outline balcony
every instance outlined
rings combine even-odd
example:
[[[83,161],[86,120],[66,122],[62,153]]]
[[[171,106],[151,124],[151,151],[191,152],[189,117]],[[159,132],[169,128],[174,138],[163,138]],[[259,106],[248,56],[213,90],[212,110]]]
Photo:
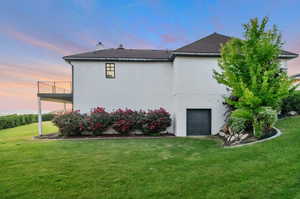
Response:
[[[58,102],[65,103],[72,103],[73,99],[72,88],[72,82],[70,81],[38,81],[37,84],[37,96],[40,97],[41,100],[48,101]]]

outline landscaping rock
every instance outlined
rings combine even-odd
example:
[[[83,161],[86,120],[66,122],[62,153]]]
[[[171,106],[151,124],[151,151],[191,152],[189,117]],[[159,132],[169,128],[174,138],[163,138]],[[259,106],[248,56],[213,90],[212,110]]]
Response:
[[[237,137],[238,136],[234,135],[230,137],[229,140],[231,142],[235,141],[237,138]]]
[[[289,116],[295,116],[299,114],[295,111],[291,111],[286,114]]]
[[[242,141],[249,137],[249,134],[241,134],[240,140]]]
[[[250,136],[248,133],[234,134],[227,134],[224,132],[220,131],[218,135],[224,140],[226,146],[227,145],[234,145],[239,144]]]
[[[227,135],[223,132],[219,132],[219,136],[224,137]]]

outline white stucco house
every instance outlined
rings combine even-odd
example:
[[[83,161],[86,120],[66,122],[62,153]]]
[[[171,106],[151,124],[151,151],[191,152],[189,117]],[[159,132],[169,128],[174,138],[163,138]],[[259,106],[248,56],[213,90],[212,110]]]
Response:
[[[298,73],[299,74],[295,74],[291,76],[290,76],[293,80],[293,85],[295,86],[299,85],[300,82],[300,74]],[[297,90],[300,90],[300,86],[299,86],[295,89]]]
[[[213,69],[218,70],[218,58],[220,55],[220,46],[232,38],[219,34],[215,33],[189,44],[175,50],[157,50],[135,49],[127,49],[123,47],[104,49],[62,57],[72,66],[72,84],[70,93],[56,93],[52,94],[40,92],[38,94],[40,100],[56,100],[72,102],[74,110],[79,110],[82,112],[88,112],[93,108],[99,106],[104,107],[109,111],[120,108],[129,108],[137,110],[143,109],[145,110],[163,107],[172,114],[173,123],[169,131],[173,133],[177,136],[213,135],[217,133],[224,123],[224,118],[225,108],[223,105],[223,96],[227,93],[225,87],[217,83],[213,76]],[[297,54],[285,51],[282,51],[280,58],[283,69],[287,69],[287,61],[298,56]]]

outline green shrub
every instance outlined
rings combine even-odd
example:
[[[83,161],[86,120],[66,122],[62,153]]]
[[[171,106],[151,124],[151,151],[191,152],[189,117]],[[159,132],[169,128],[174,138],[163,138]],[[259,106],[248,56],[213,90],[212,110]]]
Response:
[[[10,115],[0,116],[0,130],[3,129],[16,127],[22,125],[29,124],[37,122],[38,115],[36,114],[23,114],[21,115],[14,114]],[[49,113],[48,114],[44,114],[42,115],[43,121],[49,121],[53,119],[54,115]]]
[[[293,111],[297,111],[295,112],[300,113],[300,92],[298,91],[295,92],[291,95],[284,99],[281,107],[281,114],[283,115],[287,115],[288,112]]]
[[[0,129],[12,128],[18,126],[32,123],[37,122],[37,115],[35,114],[21,114],[23,115],[11,114],[13,115],[0,116]],[[49,113],[49,115],[48,118],[50,115]],[[53,115],[52,113],[51,115]],[[46,119],[45,121],[47,121]]]
[[[48,114],[43,114],[42,116],[42,120],[45,121],[50,121],[54,119],[55,115],[56,114],[50,113],[46,113]],[[34,118],[37,120],[37,116],[35,114]]]
[[[255,128],[254,135],[258,137],[260,137],[269,130],[274,127],[275,124],[278,119],[277,115],[278,115],[276,110],[275,110],[270,107],[261,107],[256,111],[258,112],[256,121],[254,127]]]
[[[51,121],[59,128],[59,132],[64,136],[76,136],[81,134],[82,130],[81,126],[80,126],[85,116],[86,115],[81,115],[78,111],[74,111],[74,112],[65,113],[60,115],[58,115]]]
[[[228,124],[231,129],[232,133],[237,134],[243,133],[250,129],[251,127],[251,122],[253,117],[252,112],[246,109],[235,109],[230,115],[228,122]]]
[[[228,121],[228,124],[233,133],[246,133],[244,132],[250,133],[252,132],[254,136],[259,137],[264,136],[262,135],[273,127],[277,120],[277,111],[273,109],[270,107],[259,107],[257,110],[253,111],[251,109],[247,109],[243,108],[234,110],[231,114]]]

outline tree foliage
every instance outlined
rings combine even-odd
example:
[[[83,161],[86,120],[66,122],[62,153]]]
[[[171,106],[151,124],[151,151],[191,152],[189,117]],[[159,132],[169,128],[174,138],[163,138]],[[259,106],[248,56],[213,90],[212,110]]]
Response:
[[[268,17],[264,17],[260,23],[257,18],[251,19],[249,23],[244,25],[244,40],[234,38],[228,42],[222,47],[221,54],[219,61],[220,72],[214,70],[214,76],[217,81],[230,89],[232,97],[225,97],[225,102],[237,109],[243,109],[239,112],[247,113],[245,117],[239,117],[248,122],[256,136],[261,136],[265,126],[263,120],[268,120],[264,117],[259,117],[260,114],[267,115],[264,113],[273,113],[270,109],[279,110],[282,99],[288,96],[291,83],[285,71],[280,70],[280,61],[278,58],[280,54],[282,45],[281,36],[278,30],[275,26],[267,30]]]

